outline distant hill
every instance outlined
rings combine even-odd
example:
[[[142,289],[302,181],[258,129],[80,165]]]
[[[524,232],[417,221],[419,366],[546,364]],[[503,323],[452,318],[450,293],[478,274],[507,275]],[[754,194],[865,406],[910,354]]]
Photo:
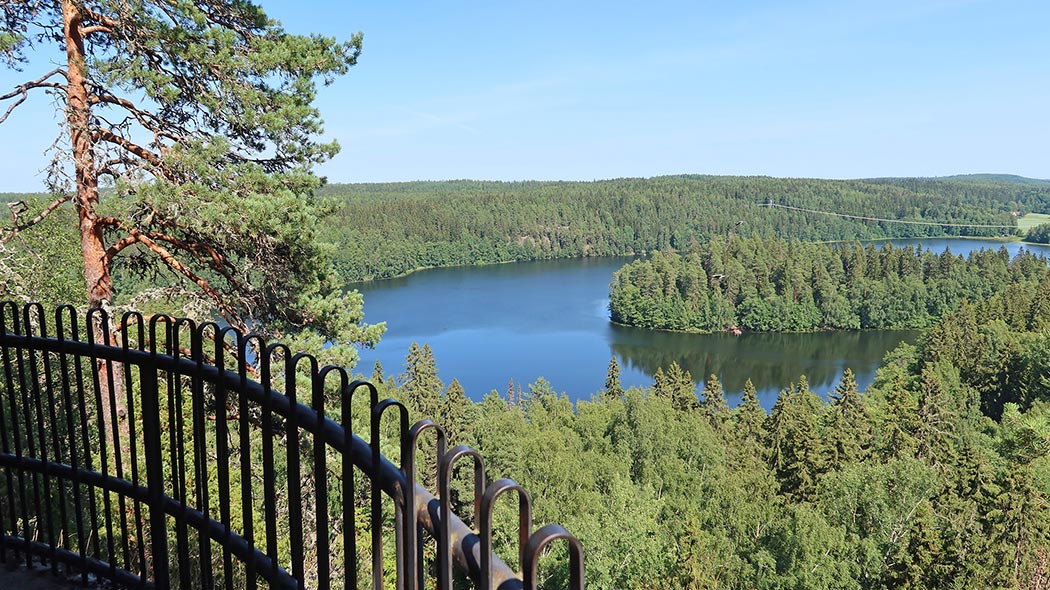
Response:
[[[986,173],[984,174],[977,174],[955,175],[943,177],[940,179],[952,181],[956,180],[961,181],[983,181],[1009,183],[1043,186],[1050,186],[1050,180],[1030,178],[1016,175],[1006,174],[994,174]]]

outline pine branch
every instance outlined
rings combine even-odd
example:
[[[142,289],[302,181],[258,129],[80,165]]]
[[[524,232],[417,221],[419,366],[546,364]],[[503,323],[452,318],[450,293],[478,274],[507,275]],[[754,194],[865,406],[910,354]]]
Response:
[[[129,235],[107,249],[107,257],[111,257],[111,253],[115,254],[132,243],[140,243],[160,258],[170,269],[184,277],[199,287],[204,293],[215,305],[224,319],[231,325],[245,331],[247,324],[239,315],[226,301],[217,288],[206,279],[195,272],[184,264],[169,250],[160,244],[147,233],[135,228],[126,228]],[[119,243],[120,249],[113,250]]]

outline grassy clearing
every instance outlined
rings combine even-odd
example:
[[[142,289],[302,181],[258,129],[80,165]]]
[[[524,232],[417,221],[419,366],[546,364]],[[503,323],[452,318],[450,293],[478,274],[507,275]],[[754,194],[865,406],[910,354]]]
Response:
[[[1029,213],[1022,217],[1017,218],[1017,226],[1019,230],[1026,232],[1032,228],[1042,224],[1050,223],[1050,215],[1046,214]]]

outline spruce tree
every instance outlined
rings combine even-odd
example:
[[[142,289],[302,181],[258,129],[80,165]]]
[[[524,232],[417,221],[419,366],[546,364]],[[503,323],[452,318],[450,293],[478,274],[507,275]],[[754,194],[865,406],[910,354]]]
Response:
[[[757,400],[757,391],[751,379],[747,379],[744,386],[742,403],[732,412],[733,434],[733,446],[746,450],[756,459],[762,459],[765,455],[767,432],[764,425],[768,416]]]
[[[378,386],[384,382],[384,378],[383,367],[380,361],[377,359],[375,362],[373,372],[370,379],[371,383]]]
[[[850,368],[846,368],[835,390],[830,394],[831,404],[827,413],[825,430],[829,465],[829,469],[839,469],[847,465],[864,460],[869,456],[873,443],[873,427],[871,415],[857,387],[854,373]]]
[[[956,458],[955,446],[957,438],[955,418],[952,413],[950,401],[938,376],[931,366],[927,365],[922,370],[920,386],[916,436],[917,446],[916,456],[932,464],[953,464]]]
[[[672,361],[666,373],[668,392],[672,405],[676,410],[683,411],[688,411],[698,408],[698,402],[692,377],[688,370],[683,370],[676,361]]]
[[[652,387],[653,394],[657,397],[659,397],[670,400],[671,396],[671,387],[662,367],[658,367],[654,373],[653,377],[654,381]]]
[[[457,379],[453,378],[441,400],[440,407],[440,423],[445,430],[448,437],[450,447],[463,442],[463,434],[466,427],[466,419],[467,409],[470,403],[466,396],[463,388]]]
[[[904,374],[897,373],[893,377],[887,392],[887,410],[885,430],[886,436],[881,453],[887,458],[900,457],[914,457],[919,449],[916,435],[921,427],[919,420],[917,403],[912,393],[907,389]]]
[[[793,385],[783,391],[768,420],[770,463],[780,482],[782,493],[799,500],[812,500],[816,490],[816,477],[825,470],[824,451],[819,431],[818,416],[810,399],[808,389],[797,388]]]
[[[624,392],[620,379],[621,370],[615,355],[613,355],[610,360],[608,368],[603,392],[605,397],[611,399],[618,399],[622,397]]]
[[[701,408],[704,413],[717,428],[725,423],[729,413],[729,409],[725,397],[723,388],[716,374],[711,374],[705,383],[705,387],[702,393],[702,397]]]
[[[405,372],[400,375],[398,381],[407,401],[420,418],[438,419],[440,398],[445,386],[439,378],[435,360],[428,343],[420,347],[417,342],[413,342],[406,357],[405,364]]]

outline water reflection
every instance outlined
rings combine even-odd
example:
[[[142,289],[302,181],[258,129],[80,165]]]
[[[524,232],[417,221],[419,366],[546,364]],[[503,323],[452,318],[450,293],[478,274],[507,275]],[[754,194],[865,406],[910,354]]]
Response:
[[[751,378],[764,405],[772,406],[779,391],[805,374],[812,390],[822,394],[834,389],[844,369],[849,367],[857,374],[859,387],[864,388],[870,385],[874,372],[885,353],[903,341],[914,342],[919,333],[915,331],[876,331],[824,332],[805,334],[746,334],[739,336],[724,334],[701,335],[666,332],[655,332],[612,325],[613,338],[611,348],[625,368],[651,376],[659,367],[667,367],[673,360],[692,374],[699,390],[708,375],[717,374],[729,396],[737,397],[741,394],[746,380]]]

